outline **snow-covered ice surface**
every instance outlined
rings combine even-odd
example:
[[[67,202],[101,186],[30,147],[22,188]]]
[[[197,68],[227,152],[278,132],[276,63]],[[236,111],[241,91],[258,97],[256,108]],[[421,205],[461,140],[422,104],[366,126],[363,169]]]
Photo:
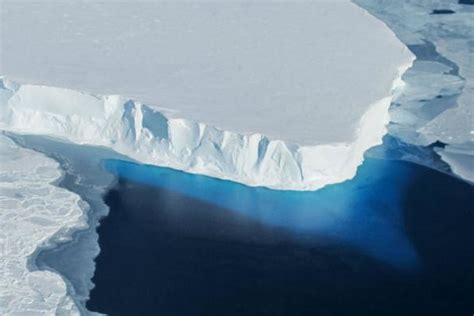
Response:
[[[1,18],[3,50],[0,71],[7,79],[22,83],[15,87],[10,83],[3,93],[12,96],[4,100],[3,128],[21,132],[52,135],[76,142],[106,146],[140,161],[236,181],[251,185],[261,185],[281,189],[309,190],[351,178],[363,160],[363,153],[370,147],[381,143],[388,117],[388,110],[394,89],[401,85],[400,76],[411,64],[414,57],[385,24],[348,0],[288,3],[214,2],[164,2],[135,4],[120,2],[2,2]]]
[[[37,152],[19,147],[5,136],[0,134],[0,221],[1,225],[0,236],[0,315],[78,315],[79,311],[71,297],[66,284],[60,275],[50,271],[37,271],[34,260],[38,250],[67,240],[72,230],[83,229],[87,226],[79,196],[64,189],[59,188],[52,183],[62,177],[58,163]]]
[[[381,1],[377,0],[353,0],[357,3],[385,22],[417,57],[412,67],[404,74],[403,79],[407,85],[390,110],[391,123],[388,127],[388,132],[407,143],[424,146],[437,142],[448,144],[443,148],[435,148],[442,159],[450,165],[453,172],[466,180],[474,181],[474,25],[474,5],[460,4],[456,1],[430,0]],[[433,14],[433,10],[452,10],[450,14]]]

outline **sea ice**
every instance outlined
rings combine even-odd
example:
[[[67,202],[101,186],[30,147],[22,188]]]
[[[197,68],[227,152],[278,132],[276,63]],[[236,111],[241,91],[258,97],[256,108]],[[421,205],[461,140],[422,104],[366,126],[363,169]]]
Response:
[[[61,173],[56,162],[39,153],[19,147],[5,136],[0,134],[0,221],[2,229],[0,231],[0,247],[2,251],[0,258],[0,315],[79,315],[79,311],[72,298],[68,295],[65,281],[57,274],[51,271],[39,271],[35,269],[34,259],[37,251],[41,248],[50,246],[62,240],[68,235],[68,231],[84,228],[85,222],[83,211],[79,205],[80,198],[75,194],[52,184],[61,177]]]
[[[443,148],[438,148],[436,150],[443,160],[449,164],[453,172],[461,176],[465,179],[474,183],[474,143],[468,143],[461,145],[448,145]]]
[[[354,0],[360,5],[384,21],[413,52],[417,58],[412,68],[407,71],[403,78],[407,86],[391,109],[391,123],[388,128],[389,133],[408,143],[425,146],[439,141],[449,145],[446,150],[436,149],[442,159],[450,165],[453,172],[466,180],[471,180],[474,171],[474,89],[474,12],[471,5],[439,0],[413,0],[399,1]],[[431,14],[435,10],[449,10],[455,12],[450,14]],[[453,153],[454,148],[463,148],[463,155]]]

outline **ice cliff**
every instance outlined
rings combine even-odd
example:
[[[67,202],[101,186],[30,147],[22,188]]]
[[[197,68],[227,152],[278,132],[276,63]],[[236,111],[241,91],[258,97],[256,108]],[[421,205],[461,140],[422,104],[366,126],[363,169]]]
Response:
[[[61,138],[75,143],[105,146],[144,163],[166,166],[185,171],[239,182],[253,186],[264,186],[277,189],[312,190],[320,188],[328,184],[340,182],[353,177],[357,167],[362,163],[365,150],[380,143],[386,131],[385,125],[389,122],[388,109],[392,98],[389,96],[371,105],[358,122],[357,134],[352,142],[303,146],[279,140],[272,140],[261,134],[249,134],[226,131],[201,123],[181,118],[174,118],[172,113],[116,95],[100,96],[83,93],[68,89],[24,84],[22,86],[2,78],[1,96],[2,108],[0,120],[2,129],[28,134],[38,134]]]

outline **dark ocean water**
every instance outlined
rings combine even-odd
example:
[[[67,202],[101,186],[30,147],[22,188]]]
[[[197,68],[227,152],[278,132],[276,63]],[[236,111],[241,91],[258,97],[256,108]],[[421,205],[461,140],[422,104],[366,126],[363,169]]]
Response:
[[[418,165],[398,161],[367,159],[354,179],[313,192],[287,192],[248,187],[234,183],[162,168],[141,165],[118,160],[106,160],[103,167],[119,179],[104,198],[110,209],[110,214],[102,220],[98,232],[101,251],[96,260],[95,287],[87,304],[88,309],[112,315],[464,315],[472,316],[474,308],[474,188],[467,183]]]

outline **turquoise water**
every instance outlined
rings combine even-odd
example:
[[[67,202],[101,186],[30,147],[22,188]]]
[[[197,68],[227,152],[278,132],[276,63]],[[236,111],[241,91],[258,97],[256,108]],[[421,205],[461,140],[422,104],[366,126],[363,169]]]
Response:
[[[100,252],[95,261],[94,288],[87,303],[89,310],[115,315],[384,315],[471,315],[474,308],[474,186],[442,173],[408,162],[367,158],[354,179],[313,192],[295,192],[253,188],[234,183],[157,167],[141,165],[121,160],[105,160],[101,164],[118,179],[103,198],[110,211],[98,228]]]
[[[413,170],[406,164],[383,160],[369,159],[359,169],[355,179],[340,184],[328,186],[315,192],[277,191],[264,188],[254,188],[235,183],[202,176],[193,175],[171,169],[137,164],[119,160],[106,160],[103,165],[107,170],[117,176],[179,193],[195,199],[219,206],[223,210],[244,215],[263,224],[285,229],[302,239],[313,240],[319,238],[327,238],[357,249],[367,255],[400,269],[416,269],[419,262],[416,251],[408,239],[404,228],[402,214],[403,203],[402,199]]]

